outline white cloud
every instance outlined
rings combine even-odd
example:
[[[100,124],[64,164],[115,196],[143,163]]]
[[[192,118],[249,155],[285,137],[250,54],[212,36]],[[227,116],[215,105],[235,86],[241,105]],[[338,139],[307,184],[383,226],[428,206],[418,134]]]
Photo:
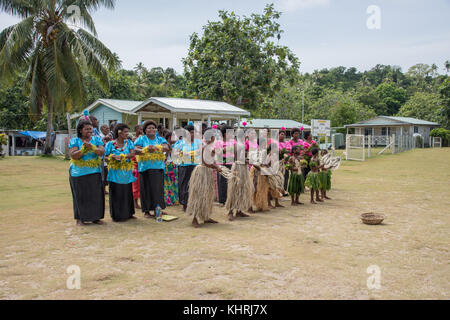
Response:
[[[294,12],[298,10],[312,7],[317,6],[324,6],[329,4],[331,0],[279,0],[279,4],[282,11],[289,12]]]

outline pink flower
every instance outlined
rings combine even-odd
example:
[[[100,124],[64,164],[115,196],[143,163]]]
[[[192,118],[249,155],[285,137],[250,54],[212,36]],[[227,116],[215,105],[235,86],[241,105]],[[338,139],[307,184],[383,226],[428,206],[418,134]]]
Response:
[[[242,124],[245,128],[248,124],[247,122],[243,122]]]
[[[305,129],[303,126],[299,129],[302,131],[306,130]]]
[[[218,126],[217,125],[213,125],[212,128],[213,129],[218,129]]]
[[[282,126],[281,131],[286,131],[286,129],[287,128],[283,127]]]

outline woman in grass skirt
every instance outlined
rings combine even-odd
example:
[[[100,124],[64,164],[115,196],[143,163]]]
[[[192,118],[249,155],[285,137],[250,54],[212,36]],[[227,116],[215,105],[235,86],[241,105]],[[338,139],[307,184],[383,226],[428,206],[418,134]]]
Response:
[[[291,203],[292,206],[302,205],[303,203],[299,202],[299,196],[305,192],[305,180],[303,174],[302,169],[307,163],[302,159],[301,154],[301,149],[299,146],[295,146],[293,150],[293,156],[289,160],[289,162],[287,166],[291,172],[289,180],[288,189],[289,194],[291,197],[292,202]]]
[[[212,170],[215,169],[218,173],[222,172],[221,168],[214,164],[214,138],[212,135],[209,139],[205,137],[206,144],[203,149],[202,156],[202,164],[196,166],[191,176],[189,183],[189,194],[188,203],[186,211],[186,214],[193,217],[192,225],[196,228],[200,227],[201,224],[206,223],[218,223],[210,218],[213,212],[214,192]],[[213,155],[207,158],[206,157],[208,154]]]
[[[322,200],[331,200],[331,198],[327,197],[327,196],[326,192],[330,190],[331,190],[331,170],[329,170],[324,167],[324,162],[323,164],[321,160],[320,167],[319,177],[320,181],[320,188],[321,196]],[[327,156],[328,152],[328,151],[324,149],[324,150],[321,151],[321,157]]]
[[[134,156],[134,145],[132,141],[128,140],[129,128],[126,124],[117,124],[114,130],[114,135],[117,139],[108,143],[105,149],[105,155],[108,165],[108,174],[107,179],[109,183],[110,194],[109,199],[110,211],[111,219],[115,222],[125,221],[134,217],[135,211],[133,196],[133,189],[132,184],[137,180],[133,175],[134,164],[132,160]]]
[[[228,219],[233,222],[234,218],[234,211],[236,211],[236,217],[250,217],[243,212],[249,210],[252,206],[252,196],[254,192],[253,180],[251,179],[247,163],[246,162],[246,151],[245,144],[241,144],[238,141],[235,150],[235,158],[236,160],[231,169],[232,176],[228,183],[228,191],[226,204],[226,208],[228,211]],[[238,156],[238,151],[243,153]]]
[[[100,137],[92,137],[93,126],[89,120],[80,120],[77,127],[77,137],[70,140],[69,147],[71,160],[70,171],[69,169],[70,176],[69,180],[73,198],[74,218],[80,226],[90,222],[97,224],[103,224],[105,204],[104,205],[105,196],[101,173],[102,167],[102,160],[101,158],[104,154],[104,144]]]
[[[318,150],[319,149],[315,148],[311,151],[312,153],[312,157],[309,164],[311,170],[308,174],[306,179],[305,184],[310,190],[311,194],[311,203],[313,204],[317,204],[316,201],[318,202],[323,202],[323,200],[321,200],[319,196],[320,184],[319,171],[320,163],[318,157]],[[315,202],[314,199],[314,193],[316,193],[316,200]]]
[[[141,203],[142,211],[145,213],[144,218],[151,218],[156,216],[156,214],[151,216],[150,211],[155,211],[158,205],[162,209],[166,208],[164,196],[164,185],[165,155],[169,150],[167,141],[162,137],[156,135],[157,130],[157,126],[155,122],[151,120],[145,122],[143,128],[145,135],[138,138],[135,142],[135,148],[137,156],[139,170]],[[165,214],[163,211],[161,214]]]

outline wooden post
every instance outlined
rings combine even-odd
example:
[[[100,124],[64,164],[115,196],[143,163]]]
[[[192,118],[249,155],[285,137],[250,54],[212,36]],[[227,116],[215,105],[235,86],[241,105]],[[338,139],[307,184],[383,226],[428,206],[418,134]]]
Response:
[[[64,142],[68,142],[64,144],[65,148],[65,160],[70,160],[69,150],[68,145],[69,147],[70,140],[72,137],[72,132],[71,123],[70,114],[68,113],[66,113],[66,116],[68,128],[68,139]]]
[[[15,156],[16,143],[15,142],[15,135],[16,134],[12,133],[12,156]]]
[[[175,130],[175,128],[177,125],[177,114],[175,113],[174,112],[173,117],[172,130]]]
[[[37,156],[38,144],[40,142],[36,141],[34,154],[35,158]]]
[[[208,127],[211,127],[211,115],[208,115]]]
[[[142,114],[140,111],[138,114],[138,125],[141,125],[142,123],[142,117],[143,119]]]
[[[7,136],[7,145],[6,145],[7,147],[5,157],[11,156],[10,155],[10,142],[9,144],[10,137],[8,133]]]

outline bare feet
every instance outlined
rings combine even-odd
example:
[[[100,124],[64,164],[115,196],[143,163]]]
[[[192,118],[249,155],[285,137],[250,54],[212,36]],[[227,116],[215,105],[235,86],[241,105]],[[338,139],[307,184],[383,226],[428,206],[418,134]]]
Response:
[[[217,224],[218,222],[212,219],[209,219],[204,222],[206,223],[213,224]]]
[[[330,198],[326,196],[325,195],[325,199],[330,200],[332,200],[332,198]]]
[[[86,224],[80,220],[77,220],[76,225],[79,226],[85,226]]]
[[[256,212],[252,209],[254,208],[251,208],[247,211],[250,213],[254,213]]]
[[[313,199],[311,202],[311,204],[317,204],[317,201],[316,203]]]
[[[292,201],[291,206],[297,206],[299,205],[295,202],[293,202]]]
[[[95,221],[92,223],[98,225],[102,225],[105,223],[103,221],[99,220]]]
[[[153,218],[150,214],[151,213],[145,213],[144,218],[150,219]]]
[[[296,205],[303,205],[305,204],[299,201],[295,202],[298,204]]]
[[[271,205],[270,204],[269,209],[276,209],[276,207]]]
[[[237,212],[236,216],[238,217],[242,217],[247,218],[245,217],[250,217],[250,216],[240,211],[238,212]]]
[[[284,208],[284,206],[279,203],[276,203],[275,207],[278,208]]]
[[[198,219],[194,218],[192,224],[194,228],[199,228],[200,226],[200,225],[197,220]]]
[[[141,209],[141,207],[138,202],[136,198],[134,202],[135,209]]]
[[[186,212],[187,208],[187,206],[185,205],[182,206],[183,212]]]
[[[233,213],[229,213],[228,215],[228,219],[229,221],[233,221],[234,219]]]
[[[324,202],[322,199],[318,198],[316,198],[316,202]]]

